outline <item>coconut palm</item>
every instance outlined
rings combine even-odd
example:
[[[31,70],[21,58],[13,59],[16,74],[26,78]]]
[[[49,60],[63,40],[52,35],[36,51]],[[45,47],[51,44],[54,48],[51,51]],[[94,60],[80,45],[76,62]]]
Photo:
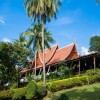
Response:
[[[41,29],[42,33],[42,41],[43,55],[43,84],[46,85],[45,74],[45,61],[44,46],[44,25],[48,20],[48,22],[51,21],[52,17],[56,18],[56,14],[59,10],[59,6],[61,6],[61,1],[59,0],[25,0],[25,7],[27,11],[28,16],[33,19],[34,19],[34,22],[38,22],[38,20],[41,24],[42,22],[42,31]]]
[[[42,50],[42,37],[41,33],[42,35],[41,28],[42,30],[42,25],[43,24],[39,23],[32,28],[33,29],[28,29],[27,31],[23,33],[23,37],[27,37],[28,35],[28,39],[25,40],[26,46],[29,47],[32,45],[33,49],[35,52],[35,77],[36,75],[36,59],[37,57],[36,56],[39,51]],[[50,48],[50,45],[48,44],[53,43],[56,41],[52,38],[51,34],[52,35],[50,31],[46,31],[48,30],[45,28],[44,29],[44,42],[45,48]]]
[[[24,43],[25,39],[22,35],[23,34],[20,34],[18,39],[14,40],[14,44],[24,47]]]

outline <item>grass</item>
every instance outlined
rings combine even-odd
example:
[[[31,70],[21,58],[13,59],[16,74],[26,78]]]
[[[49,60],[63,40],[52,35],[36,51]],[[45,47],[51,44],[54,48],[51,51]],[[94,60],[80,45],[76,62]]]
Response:
[[[59,96],[63,93],[67,95],[69,99],[70,100],[100,100],[100,83],[97,83],[92,85],[86,86],[78,87],[70,89],[68,89],[56,92],[52,93],[48,93],[48,95],[45,99],[44,97],[44,100],[58,100],[56,99],[60,97]]]

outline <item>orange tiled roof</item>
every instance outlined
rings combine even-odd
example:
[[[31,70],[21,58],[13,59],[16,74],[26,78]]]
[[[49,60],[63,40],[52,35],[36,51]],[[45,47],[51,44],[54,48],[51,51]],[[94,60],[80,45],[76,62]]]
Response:
[[[67,59],[67,58],[70,54],[73,48],[74,44],[70,44],[72,45],[69,45],[65,47],[58,49],[55,54],[51,60],[48,64],[48,65],[51,64],[62,61],[66,59]]]
[[[51,65],[58,62],[66,60],[71,60],[79,57],[79,55],[76,48],[76,44],[74,43],[71,44],[66,46],[62,48],[58,48],[58,45],[56,45],[52,47],[50,48],[52,49],[46,49],[45,52],[45,64],[47,65]],[[38,56],[36,60],[37,69],[41,68],[42,66],[43,61],[42,57],[44,57],[42,55],[44,54],[40,51],[38,54]],[[23,72],[26,72],[29,70],[25,69],[25,71],[23,69]],[[33,65],[33,70],[34,68],[34,63]]]

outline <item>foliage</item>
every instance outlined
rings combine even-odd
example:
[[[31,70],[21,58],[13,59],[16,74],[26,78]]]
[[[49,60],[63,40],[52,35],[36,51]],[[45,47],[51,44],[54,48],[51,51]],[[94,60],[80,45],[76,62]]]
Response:
[[[96,4],[98,5],[100,0],[96,0]]]
[[[67,94],[62,93],[62,94],[58,96],[56,95],[52,95],[51,100],[69,100],[69,96],[68,98]]]
[[[59,72],[55,71],[54,72],[50,72],[50,73],[46,75],[46,79],[49,80],[50,79],[51,80],[58,79],[62,76],[61,75]]]
[[[61,80],[54,81],[50,82],[47,84],[47,88],[51,91],[56,91],[66,88],[71,88],[76,86],[80,86],[86,84],[87,84],[87,77],[86,76],[82,76],[80,77],[75,77]]]
[[[100,82],[100,69],[95,69],[97,70],[91,69],[93,70],[87,70],[85,74],[79,76],[79,75],[75,77],[70,78],[61,80],[59,80],[48,82],[47,87],[50,91],[56,91],[66,88],[71,88],[77,86],[81,86],[86,84],[90,85],[88,84],[92,84],[96,82]]]
[[[13,89],[9,90],[3,91],[0,92],[0,99],[8,99],[12,100],[10,99],[12,98],[16,100],[25,98],[24,99],[24,100],[27,99],[39,99],[45,96],[47,93],[47,89],[49,90],[52,92],[64,89],[69,88],[80,86],[86,85],[88,84],[89,86],[88,81],[89,79],[89,83],[92,84],[96,82],[100,82],[100,69],[95,69],[97,70],[92,69],[94,70],[90,70],[86,71],[86,73],[80,76],[78,76],[71,78],[60,80],[52,81],[47,83],[47,88],[43,86],[42,85],[40,82],[37,84],[33,81],[30,81],[28,85],[27,86],[27,87]],[[57,97],[53,97],[56,98],[58,100],[59,98]],[[70,98],[68,95],[67,96]]]
[[[36,83],[34,81],[30,81],[27,86],[27,91],[25,97],[26,95],[26,99],[31,99],[35,97],[36,96],[36,92],[38,87]]]
[[[42,28],[42,24],[40,23],[37,24],[33,26],[35,27],[27,29],[25,33],[24,31],[22,35],[25,39],[24,42],[28,48],[29,47],[32,46],[32,47],[34,51],[38,51],[42,50],[42,33],[41,32]],[[47,28],[44,28],[44,40],[45,48],[50,48],[50,47],[49,43],[53,43],[56,41],[52,38],[52,34],[51,31],[47,31]]]
[[[46,97],[47,91],[46,87],[43,86],[39,84],[40,85],[35,85],[37,84],[33,81],[31,81],[27,86],[27,87],[13,89],[0,91],[0,100],[5,100],[3,99],[9,100],[7,99],[12,100],[10,99],[17,100],[28,100],[29,99],[30,100],[35,99],[39,99],[44,97],[45,95]]]
[[[89,76],[92,76],[98,74],[100,75],[100,69],[96,68],[95,70],[93,69],[87,70],[85,74]]]
[[[12,92],[9,90],[3,90],[5,91],[0,91],[0,100],[7,99],[9,99],[10,100],[12,96]]]
[[[0,42],[0,65],[1,63],[0,67],[0,71],[2,74],[0,78],[2,79],[0,79],[2,84],[9,82],[8,81],[13,79],[14,81],[14,76],[16,71],[15,68],[15,60],[13,59],[14,49],[12,44],[10,43],[6,43]]]
[[[1,85],[3,85],[8,82],[12,82],[17,81],[20,75],[19,75],[20,73],[19,72],[21,69],[21,67],[16,67],[16,65],[21,66],[25,64],[26,64],[27,55],[29,54],[29,51],[28,51],[24,48],[21,46],[14,43],[15,44],[11,43],[8,43],[0,42],[0,77]]]
[[[35,66],[35,76],[36,74],[36,59],[38,55],[38,53],[41,49],[42,52],[42,31],[41,33],[42,28],[42,24],[40,23],[39,23],[35,25],[34,26],[32,29],[28,29],[27,31],[22,34],[23,38],[25,38],[24,44],[25,43],[27,47],[32,47],[34,52],[35,52],[35,61],[34,59],[35,63],[34,62]],[[44,47],[46,48],[50,48],[50,43],[54,43],[55,41],[52,37],[52,35],[50,31],[46,31],[48,30],[45,28],[44,29]]]
[[[45,24],[47,22],[45,21],[50,21],[52,17],[56,18],[56,14],[59,10],[60,5],[61,7],[61,0],[44,0],[41,2],[42,1],[30,0],[25,0],[25,7],[27,11],[27,13],[29,17],[34,19],[34,21],[37,21],[42,22],[42,20]]]
[[[66,63],[62,62],[60,62],[59,67],[57,71],[51,72],[50,73],[46,75],[46,78],[51,80],[54,79],[52,80],[57,79],[62,79],[71,77],[75,74],[74,73],[75,66],[70,65],[72,66],[67,66]]]
[[[89,51],[91,51],[100,52],[100,36],[92,36],[90,39],[90,46]]]
[[[44,62],[45,58],[44,60],[45,56],[43,55],[45,55],[44,48],[45,48],[44,43],[45,45],[45,41],[47,37],[44,36],[45,31],[44,26],[45,23],[46,25],[46,22],[51,20],[53,16],[55,18],[56,18],[56,14],[59,10],[59,8],[61,5],[61,1],[59,0],[41,0],[43,1],[39,0],[40,1],[34,0],[25,0],[25,7],[27,11],[28,15],[28,17],[32,18],[33,20],[34,18],[34,22],[38,22],[39,23],[40,21],[41,25],[42,29],[41,27],[42,31],[41,29],[42,37],[42,43],[43,57],[43,84],[46,85],[45,72],[45,60]],[[36,70],[36,67],[35,68]]]
[[[17,88],[18,86],[18,84],[19,83],[15,82],[11,84],[10,88],[13,89]]]
[[[20,99],[25,98],[26,90],[25,86],[24,88],[20,88],[12,90],[12,94],[13,94],[12,98],[15,100],[19,100]]]
[[[50,96],[49,99],[52,100],[58,100],[58,99],[62,93],[63,94],[64,94],[68,96],[69,100],[99,100],[100,98],[100,83],[95,83],[97,84],[88,85],[90,86],[86,85],[81,87],[76,87],[72,89],[67,89],[55,92],[56,93],[52,93],[54,94]],[[52,98],[57,97],[54,99]],[[49,98],[45,99],[48,100],[48,99]]]
[[[47,91],[46,87],[42,86],[43,85],[38,85],[38,88],[36,94],[37,98],[42,98],[47,95]]]
[[[68,96],[67,95],[67,94],[62,93],[58,99],[59,100],[69,100]]]
[[[22,46],[22,44],[20,42],[16,41],[13,43],[14,49],[14,53],[13,57],[17,59],[14,60],[16,61],[16,65],[17,65],[23,68],[24,67],[25,67],[29,66],[27,58],[32,59],[30,58],[34,58],[30,55],[34,55],[31,49],[32,48],[27,48],[24,46]],[[18,42],[18,43],[17,44],[17,42]]]
[[[94,69],[87,70],[85,74],[88,76],[88,80],[89,84],[96,82],[100,82],[100,69],[97,68],[97,69],[94,70]]]
[[[60,74],[61,72],[61,78],[65,78],[68,77],[68,78],[73,76],[74,74],[74,72],[75,66],[67,66],[67,65],[63,63],[63,64],[60,65],[58,70],[59,72]]]
[[[34,73],[33,72],[31,73],[26,74],[24,78],[24,82],[29,82],[33,80],[34,78]]]

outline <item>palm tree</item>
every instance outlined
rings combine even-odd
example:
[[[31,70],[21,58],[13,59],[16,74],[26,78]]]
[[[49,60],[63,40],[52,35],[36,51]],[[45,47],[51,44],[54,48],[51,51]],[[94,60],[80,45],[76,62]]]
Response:
[[[20,34],[18,39],[14,40],[14,44],[17,45],[24,47],[24,43],[25,39],[22,35],[23,34]]]
[[[43,55],[43,75],[44,73],[43,77],[43,81],[44,87],[46,85],[45,74],[45,61],[44,46],[44,25],[48,20],[48,22],[51,21],[52,17],[56,18],[56,14],[59,10],[59,6],[61,6],[61,1],[59,0],[25,0],[25,7],[27,11],[29,17],[34,19],[34,22],[40,22],[42,25],[42,31],[41,29],[42,33],[42,41]]]
[[[41,30],[42,28],[42,24],[40,23],[36,24],[32,29],[28,29],[27,31],[23,33],[23,36],[24,38],[28,36],[28,39],[25,40],[26,46],[29,47],[32,45],[33,51],[35,51],[35,77],[36,75],[36,60],[37,56],[36,56],[39,51],[42,50],[42,38],[41,34],[42,34]],[[53,43],[56,41],[52,38],[51,34],[52,35],[50,31],[46,31],[48,30],[45,28],[44,29],[44,40],[45,48],[50,48],[50,45],[48,44]]]

